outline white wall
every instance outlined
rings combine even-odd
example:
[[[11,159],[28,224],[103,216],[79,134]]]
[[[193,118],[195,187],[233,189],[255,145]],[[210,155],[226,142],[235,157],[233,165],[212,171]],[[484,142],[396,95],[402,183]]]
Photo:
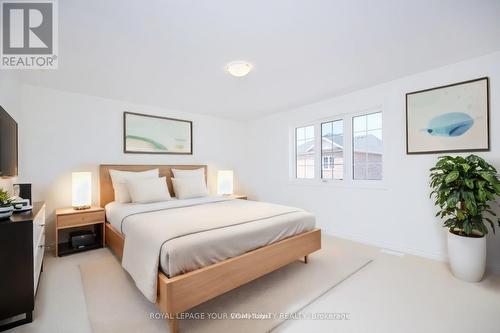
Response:
[[[252,121],[247,124],[205,116],[166,110],[160,108],[19,84],[15,76],[0,74],[0,103],[18,120],[20,135],[20,180],[33,183],[34,200],[46,200],[49,214],[48,237],[50,242],[53,238],[53,212],[56,207],[70,206],[71,200],[71,172],[89,170],[93,172],[93,201],[98,204],[98,165],[104,163],[154,164],[201,163],[209,165],[209,186],[214,190],[216,169],[234,168],[237,181],[235,191],[247,193],[257,199],[299,206],[314,212],[318,218],[318,224],[325,232],[401,251],[438,259],[446,258],[446,232],[434,217],[435,209],[429,199],[428,170],[436,161],[437,155],[405,155],[405,93],[426,88],[489,75],[491,88],[490,96],[491,152],[478,153],[500,169],[500,112],[499,107],[500,91],[497,87],[500,77],[500,52],[487,56],[411,76],[329,100]],[[383,188],[344,187],[322,184],[307,186],[289,181],[290,153],[289,130],[294,126],[337,114],[374,108],[381,105],[384,113],[384,184]],[[124,110],[189,119],[194,121],[194,156],[144,155],[122,154],[122,114]],[[500,269],[500,238],[489,237],[489,265]]]
[[[500,90],[497,85],[500,80],[500,52],[490,55],[411,76],[339,97],[256,120],[249,124],[249,167],[242,176],[243,181],[251,185],[251,194],[261,200],[294,205],[310,210],[317,215],[319,226],[328,233],[401,251],[438,259],[446,258],[446,232],[434,216],[436,210],[429,198],[428,170],[436,161],[438,155],[405,155],[405,93],[432,87],[485,76],[490,78],[491,93],[490,128],[491,152],[478,154],[500,169]],[[311,121],[347,112],[356,112],[382,105],[384,128],[384,187],[379,189],[343,187],[325,184],[301,185],[289,180],[290,157],[290,129],[297,124],[307,124]],[[489,265],[500,269],[500,235],[489,239]]]
[[[237,175],[243,157],[241,149],[243,138],[241,134],[244,127],[242,123],[205,116],[166,110],[154,107],[54,90],[27,85],[23,85],[21,92],[21,112],[15,115],[19,125],[20,146],[19,179],[23,181],[32,183],[34,200],[45,200],[48,208],[48,224],[47,235],[49,243],[53,241],[54,208],[71,206],[71,172],[76,171],[93,171],[93,202],[98,205],[98,164],[209,164],[209,189],[216,191],[216,173],[218,169],[234,169]],[[168,155],[124,154],[122,146],[123,127],[123,112],[128,111],[193,120],[194,155]],[[238,191],[239,185],[235,184]]]
[[[20,111],[20,99],[21,85],[18,79],[18,74],[14,71],[8,71],[4,70],[0,72],[0,104],[11,116],[15,117]]]

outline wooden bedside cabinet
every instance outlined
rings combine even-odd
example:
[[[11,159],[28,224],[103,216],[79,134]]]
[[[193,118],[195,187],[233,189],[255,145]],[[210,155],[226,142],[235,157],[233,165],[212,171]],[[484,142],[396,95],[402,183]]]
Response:
[[[55,232],[56,244],[56,250],[55,248],[56,257],[103,247],[104,246],[105,232],[105,212],[102,207],[93,207],[83,210],[77,210],[70,208],[56,209],[56,228]],[[95,245],[82,248],[72,248],[69,240],[67,241],[60,242],[59,238],[61,230],[71,229],[72,228],[82,227],[85,226],[92,226],[96,235],[97,241]]]

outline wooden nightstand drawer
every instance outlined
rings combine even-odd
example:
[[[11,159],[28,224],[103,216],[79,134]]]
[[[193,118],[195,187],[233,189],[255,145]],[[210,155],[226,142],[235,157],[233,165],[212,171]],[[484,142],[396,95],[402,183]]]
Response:
[[[76,214],[64,215],[59,215],[57,218],[57,228],[61,229],[62,228],[73,227],[81,225],[85,225],[94,223],[105,222],[105,215],[104,211],[99,211],[97,212],[88,212]]]

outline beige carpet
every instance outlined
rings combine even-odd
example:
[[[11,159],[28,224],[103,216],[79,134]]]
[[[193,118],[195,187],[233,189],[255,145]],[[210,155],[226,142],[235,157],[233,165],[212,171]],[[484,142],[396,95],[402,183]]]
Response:
[[[276,318],[259,320],[240,319],[236,320],[220,320],[194,319],[182,320],[179,325],[180,331],[188,333],[201,332],[269,332],[282,323],[284,319],[278,316],[282,313],[307,313],[307,306],[319,297],[370,263],[370,259],[356,256],[336,248],[335,241],[324,237],[322,250],[312,254],[307,265],[298,261],[239,288],[201,305],[189,311],[190,315],[216,316],[220,317],[243,313],[269,313],[278,314]],[[150,303],[136,288],[130,276],[123,270],[115,257],[110,253],[104,259],[82,264],[80,268],[90,323],[94,333],[123,332],[164,333],[169,331],[165,320],[159,319],[151,319],[151,315],[158,312],[154,304]]]

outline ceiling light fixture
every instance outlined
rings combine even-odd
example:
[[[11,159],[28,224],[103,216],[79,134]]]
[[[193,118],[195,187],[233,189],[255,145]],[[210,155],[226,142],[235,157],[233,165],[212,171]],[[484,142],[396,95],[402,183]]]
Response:
[[[245,61],[235,61],[228,63],[225,68],[227,72],[236,77],[241,77],[245,76],[253,69],[253,65]]]

